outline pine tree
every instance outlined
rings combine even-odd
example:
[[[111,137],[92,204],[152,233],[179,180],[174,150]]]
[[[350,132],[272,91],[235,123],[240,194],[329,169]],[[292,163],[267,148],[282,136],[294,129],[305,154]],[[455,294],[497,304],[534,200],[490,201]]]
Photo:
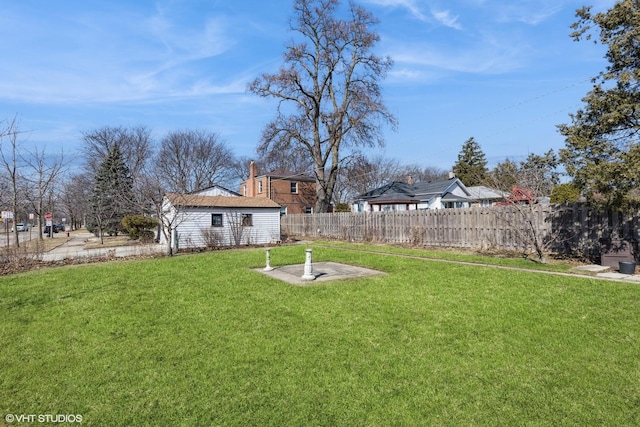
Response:
[[[638,136],[640,131],[640,110],[638,106],[640,97],[640,3],[636,0],[623,0],[616,2],[612,8],[602,13],[592,14],[589,7],[579,9],[576,14],[579,20],[571,26],[575,31],[571,36],[577,41],[598,35],[601,44],[607,46],[606,58],[610,64],[593,80],[594,86],[583,99],[584,107],[569,116],[572,123],[558,126],[561,134],[566,138],[566,148],[559,153],[569,175],[592,203],[623,208],[638,198],[637,189],[640,185],[640,140]]]
[[[461,151],[458,155],[458,159],[453,167],[453,171],[465,186],[474,186],[483,184],[488,174],[486,157],[479,144],[471,137],[463,144]]]
[[[91,197],[91,214],[92,231],[100,236],[101,242],[105,233],[109,235],[117,235],[122,229],[122,219],[127,215],[134,213],[133,192],[133,180],[130,171],[124,162],[118,145],[109,150],[107,156],[99,166],[96,173],[93,193]]]

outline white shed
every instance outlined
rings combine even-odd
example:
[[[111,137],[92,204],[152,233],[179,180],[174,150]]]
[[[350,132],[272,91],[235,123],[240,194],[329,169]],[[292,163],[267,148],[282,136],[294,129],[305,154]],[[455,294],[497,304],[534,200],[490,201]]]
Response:
[[[196,194],[183,194],[171,193],[166,195],[164,200],[163,231],[161,238],[161,243],[167,244],[169,235],[173,249],[198,248],[210,246],[230,246],[274,243],[280,241],[280,205],[267,198],[259,197],[249,197],[230,195],[209,195],[212,191],[204,191]]]

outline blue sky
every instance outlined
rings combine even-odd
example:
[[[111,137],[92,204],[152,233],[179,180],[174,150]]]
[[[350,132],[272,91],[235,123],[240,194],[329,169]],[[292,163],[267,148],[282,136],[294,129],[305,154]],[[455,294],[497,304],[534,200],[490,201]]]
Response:
[[[264,72],[275,72],[281,64],[285,43],[293,37],[287,23],[292,14],[292,0],[249,1],[209,0],[95,0],[89,1],[3,0],[0,10],[0,43],[3,59],[0,63],[0,119],[17,115],[27,143],[52,152],[77,153],[83,132],[107,126],[148,126],[158,140],[170,130],[201,129],[217,132],[237,156],[253,156],[264,125],[274,116],[275,103],[246,92],[247,83]],[[387,105],[400,121],[397,131],[385,131],[386,147],[377,152],[405,163],[450,169],[466,139],[473,136],[483,149],[490,166],[507,158],[520,161],[530,153],[540,154],[565,145],[555,126],[569,121],[568,113],[576,111],[591,85],[590,78],[606,67],[603,47],[587,41],[576,43],[569,36],[569,25],[575,21],[575,10],[590,3],[596,12],[611,8],[615,1],[593,0],[589,3],[564,0],[362,0],[358,2],[380,19],[378,54],[393,57],[395,65],[382,84]]]

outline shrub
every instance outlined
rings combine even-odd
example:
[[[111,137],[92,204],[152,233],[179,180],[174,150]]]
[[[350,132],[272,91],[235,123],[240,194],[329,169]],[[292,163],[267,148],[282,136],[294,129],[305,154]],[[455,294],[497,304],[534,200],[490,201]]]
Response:
[[[154,234],[152,230],[158,223],[157,219],[142,215],[128,215],[123,218],[122,223],[124,230],[128,233],[129,237],[135,240],[139,239],[144,242],[153,240]]]

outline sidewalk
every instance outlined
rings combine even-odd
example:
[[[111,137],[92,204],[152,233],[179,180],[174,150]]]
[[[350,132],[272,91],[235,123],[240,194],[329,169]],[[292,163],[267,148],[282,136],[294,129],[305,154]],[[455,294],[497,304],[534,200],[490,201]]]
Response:
[[[60,261],[65,259],[78,258],[109,257],[117,257],[136,256],[166,253],[166,245],[161,244],[109,247],[93,249],[84,249],[86,241],[96,237],[91,233],[83,232],[85,233],[73,233],[70,235],[71,239],[57,247],[42,255],[42,261]]]
[[[627,274],[623,274],[611,269],[611,268],[598,265],[585,265],[583,266],[574,267],[573,270],[578,271],[594,273],[596,277],[605,279],[609,279],[622,281],[636,283],[640,283],[640,274],[634,274],[633,275]]]

